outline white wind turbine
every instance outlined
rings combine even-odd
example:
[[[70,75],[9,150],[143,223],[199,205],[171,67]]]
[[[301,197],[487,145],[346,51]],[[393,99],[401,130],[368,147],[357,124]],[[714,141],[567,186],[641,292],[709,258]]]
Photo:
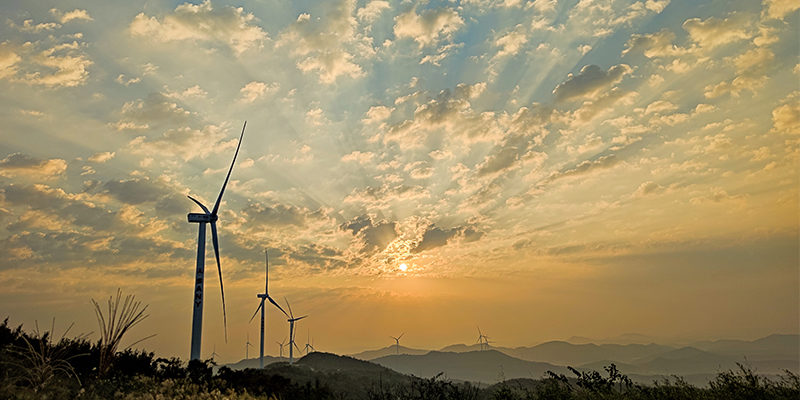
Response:
[[[278,341],[274,342],[279,345],[279,354],[280,358],[283,358],[283,350],[286,340],[286,338],[283,338],[285,339],[281,342],[276,342]]]
[[[207,207],[193,197],[187,196],[203,209],[204,213],[189,213],[187,217],[189,223],[199,223],[198,239],[195,288],[193,302],[193,314],[190,359],[200,359],[202,334],[203,302],[204,272],[205,260],[206,224],[210,223],[211,227],[212,241],[219,275],[222,298],[225,338],[227,343],[227,320],[222,275],[220,263],[218,240],[216,225],[218,218],[218,211],[224,192],[232,171],[241,143],[246,125],[245,121],[234,156],[233,160],[212,211],[209,211]]]
[[[288,317],[287,313],[268,295],[268,254],[266,249],[265,252],[266,265],[265,284],[265,292],[262,294],[257,294],[257,297],[261,299],[260,303],[250,320],[251,321],[253,320],[260,310],[261,311],[260,332],[260,368],[264,367],[263,361],[264,355],[265,327],[265,309],[264,304],[265,300],[269,300],[274,305],[285,315]]]
[[[303,316],[295,318],[292,311],[291,307],[287,299],[285,297],[285,301],[289,310],[289,318],[286,320],[290,323],[289,338],[289,363],[292,364],[293,362],[293,349],[296,348],[300,351],[299,347],[296,344],[294,338],[294,332],[295,334],[294,328],[295,322],[307,317],[308,315]]]
[[[400,338],[402,338],[404,334],[404,331],[402,334],[397,337],[389,336],[396,341],[396,354],[399,354],[399,342]]]

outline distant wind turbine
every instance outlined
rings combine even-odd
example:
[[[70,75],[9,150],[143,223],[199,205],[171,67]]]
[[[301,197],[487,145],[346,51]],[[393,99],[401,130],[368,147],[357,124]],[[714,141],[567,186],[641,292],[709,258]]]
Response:
[[[219,356],[218,352],[217,354],[215,350],[215,346],[214,344],[213,349],[211,355],[211,359],[214,360],[216,356]]]
[[[307,332],[307,341],[304,348],[306,356],[308,353],[309,349],[310,349],[315,352],[315,348],[313,346],[313,340],[310,344],[310,332],[311,331]]]
[[[246,349],[246,356],[245,358],[246,360],[249,359],[249,347],[253,347],[252,346],[251,342],[249,342],[249,333],[247,334]]]
[[[404,334],[404,331],[402,334],[397,337],[389,336],[396,341],[396,354],[399,354],[399,342],[400,338],[402,338]]]
[[[285,297],[285,301],[289,310],[289,318],[286,320],[290,323],[289,338],[289,363],[292,364],[293,362],[293,351],[295,347],[299,351],[300,351],[299,347],[295,344],[294,335],[295,333],[294,328],[295,322],[307,317],[308,315],[303,316],[295,318],[292,311],[291,307],[287,299]]]
[[[265,311],[264,302],[267,300],[279,309],[284,315],[288,316],[284,310],[268,295],[268,253],[265,249],[265,264],[266,268],[265,279],[265,292],[262,294],[257,294],[257,297],[261,299],[259,305],[250,320],[251,321],[253,320],[260,310],[261,311],[260,332],[260,368],[264,367],[263,361],[264,355],[265,327]]]
[[[283,350],[286,340],[286,338],[283,338],[285,339],[281,342],[276,342],[278,341],[274,342],[279,345],[279,354],[280,358],[283,358]]]
[[[218,213],[221,201],[239,151],[246,125],[245,121],[231,165],[216,201],[211,211],[204,205],[193,197],[187,196],[202,209],[205,213],[189,213],[187,217],[189,223],[199,223],[198,239],[195,286],[193,302],[193,314],[190,359],[200,359],[202,334],[203,302],[204,272],[205,262],[206,224],[210,222],[212,242],[219,274],[224,323],[225,339],[227,343],[227,321],[223,283],[220,261],[216,223],[218,219]]]
[[[480,345],[480,349],[481,351],[485,350],[484,346],[488,347],[489,343],[488,339],[490,338],[481,332],[480,328],[478,327],[479,336],[478,337],[477,343],[481,344]]]

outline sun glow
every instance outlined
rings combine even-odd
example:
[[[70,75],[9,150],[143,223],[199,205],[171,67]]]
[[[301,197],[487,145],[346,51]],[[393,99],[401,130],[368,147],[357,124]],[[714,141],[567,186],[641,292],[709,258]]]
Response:
[[[399,270],[403,272],[407,271],[408,267],[407,264],[403,263],[398,266]]]

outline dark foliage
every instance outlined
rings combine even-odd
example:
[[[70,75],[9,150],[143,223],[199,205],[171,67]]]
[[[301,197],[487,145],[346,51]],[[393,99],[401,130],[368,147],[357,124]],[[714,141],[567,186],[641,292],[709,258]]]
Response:
[[[372,371],[374,367],[341,357],[343,364],[353,369],[335,367],[338,356],[320,354],[296,365],[280,363],[263,370],[251,369],[235,371],[223,366],[215,373],[213,360],[183,362],[178,358],[156,358],[153,353],[135,350],[116,351],[109,359],[110,367],[105,374],[98,373],[101,343],[88,341],[84,337],[52,339],[52,332],[25,332],[21,327],[11,328],[7,319],[0,326],[0,398],[32,399],[183,398],[216,399],[301,399],[437,400],[458,399],[470,400],[603,399],[701,399],[705,400],[738,399],[800,399],[800,376],[789,371],[779,378],[767,378],[742,365],[736,370],[722,371],[704,388],[692,386],[679,377],[654,382],[650,385],[635,384],[612,364],[604,368],[605,372],[570,370],[574,377],[549,372],[541,379],[515,379],[484,388],[443,379],[440,374],[430,378],[406,377],[389,370]],[[34,376],[26,367],[33,359],[40,360]],[[48,357],[35,357],[44,354]]]

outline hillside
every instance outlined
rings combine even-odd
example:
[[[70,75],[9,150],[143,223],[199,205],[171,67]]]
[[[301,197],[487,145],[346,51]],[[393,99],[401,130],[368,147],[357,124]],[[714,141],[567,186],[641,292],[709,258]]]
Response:
[[[398,348],[394,345],[383,348],[374,350],[369,350],[354,354],[349,355],[357,359],[370,361],[381,357],[398,354]],[[399,354],[420,355],[428,353],[428,350],[410,348],[403,346],[399,346]]]
[[[567,373],[567,368],[547,363],[526,361],[515,358],[496,350],[486,350],[461,353],[432,351],[424,355],[394,355],[375,359],[374,362],[402,373],[422,377],[430,377],[442,372],[445,377],[453,380],[492,383],[506,379],[523,378],[540,378],[549,370],[559,373]]]

